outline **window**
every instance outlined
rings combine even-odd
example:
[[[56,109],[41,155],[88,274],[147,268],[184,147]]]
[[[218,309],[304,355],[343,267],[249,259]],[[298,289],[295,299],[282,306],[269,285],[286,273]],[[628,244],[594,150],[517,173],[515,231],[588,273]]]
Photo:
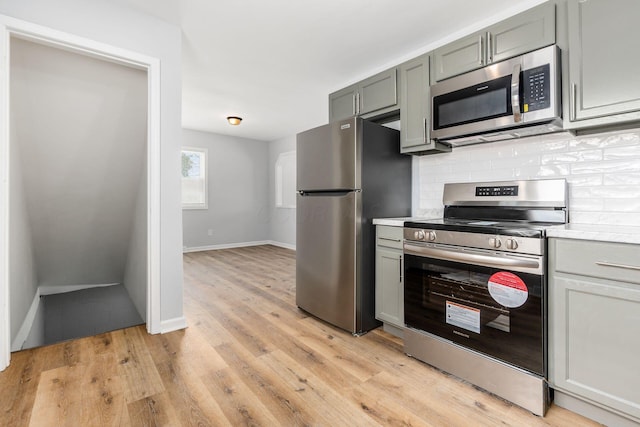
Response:
[[[275,194],[276,198],[275,202],[275,206],[281,208],[296,208],[296,151],[291,151],[282,153],[279,155],[275,165]]]
[[[208,209],[207,198],[207,150],[199,148],[184,148],[181,152],[182,199],[182,205],[183,209]]]

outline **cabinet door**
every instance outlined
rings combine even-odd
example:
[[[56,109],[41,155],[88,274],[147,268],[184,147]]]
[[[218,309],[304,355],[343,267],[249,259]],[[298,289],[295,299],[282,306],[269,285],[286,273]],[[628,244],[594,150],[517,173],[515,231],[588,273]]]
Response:
[[[640,350],[640,286],[571,275],[552,274],[550,284],[550,364],[549,375],[552,386],[597,404],[618,410],[640,419],[640,370],[637,365]]]
[[[356,106],[357,86],[353,85],[335,92],[329,95],[329,121],[331,122],[354,116],[356,113]]]
[[[555,6],[554,2],[549,2],[526,11],[492,26],[488,30],[487,35],[488,55],[487,63],[497,62],[523,54],[556,43]]]
[[[401,144],[401,153],[408,153],[417,152],[424,153],[428,151],[439,152],[452,150],[449,146],[430,140],[429,133],[430,112],[429,69],[430,55],[425,55],[400,65],[399,70],[401,83],[400,88]]]
[[[433,52],[433,58],[434,68],[432,78],[433,82],[438,81],[479,68],[485,65],[485,46],[484,33],[475,33],[439,48]]]
[[[358,114],[362,115],[385,108],[397,105],[397,88],[396,67],[373,76],[364,80],[358,84]]]
[[[424,56],[408,62],[399,67],[401,86],[401,150],[417,146],[424,145],[428,141],[427,122],[429,115],[429,56]]]
[[[638,50],[640,35],[640,27],[637,22],[640,15],[640,3],[636,0],[570,0],[568,6],[569,44],[569,62],[570,120],[574,121],[640,110],[640,57]],[[622,117],[615,121],[627,120],[631,117]]]
[[[398,327],[404,328],[403,289],[402,252],[397,250],[393,250],[378,246],[376,250],[376,318],[380,320]]]

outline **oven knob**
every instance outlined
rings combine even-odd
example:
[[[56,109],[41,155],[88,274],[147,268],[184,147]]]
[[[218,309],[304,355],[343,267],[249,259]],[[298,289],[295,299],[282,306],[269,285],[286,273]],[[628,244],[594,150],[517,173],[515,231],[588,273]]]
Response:
[[[489,241],[489,245],[494,248],[500,248],[501,246],[501,240],[498,238],[490,238]]]
[[[429,231],[427,237],[429,241],[435,241],[436,239],[436,235],[435,231]]]
[[[514,239],[507,239],[506,243],[506,247],[511,250],[514,250],[518,248],[518,242]]]
[[[424,240],[425,236],[425,232],[423,230],[419,230],[414,232],[414,238],[417,240]]]

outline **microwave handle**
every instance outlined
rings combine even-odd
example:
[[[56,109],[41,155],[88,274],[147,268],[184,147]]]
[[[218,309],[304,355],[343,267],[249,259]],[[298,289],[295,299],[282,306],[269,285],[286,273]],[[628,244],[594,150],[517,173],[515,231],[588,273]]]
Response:
[[[520,104],[520,83],[521,65],[522,64],[518,63],[514,65],[511,81],[511,99],[513,115],[513,119],[515,123],[521,122],[522,118]]]

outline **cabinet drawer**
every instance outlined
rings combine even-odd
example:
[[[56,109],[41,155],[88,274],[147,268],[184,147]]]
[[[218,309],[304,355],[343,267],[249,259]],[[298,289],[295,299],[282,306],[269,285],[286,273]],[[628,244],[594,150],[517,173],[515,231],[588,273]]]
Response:
[[[403,228],[401,227],[386,226],[378,225],[377,228],[377,237],[376,242],[377,246],[382,246],[391,248],[402,249],[403,247]]]
[[[605,279],[622,281],[631,283],[640,284],[640,246],[636,245],[563,239],[553,239],[556,251],[555,270],[559,272],[569,273]]]

